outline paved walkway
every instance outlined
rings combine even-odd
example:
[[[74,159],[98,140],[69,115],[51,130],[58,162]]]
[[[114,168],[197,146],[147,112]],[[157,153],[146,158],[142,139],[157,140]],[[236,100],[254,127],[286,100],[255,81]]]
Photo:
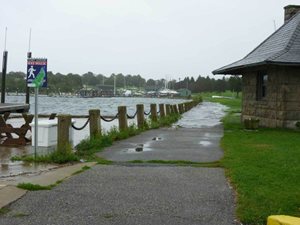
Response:
[[[226,180],[223,168],[200,168],[145,164],[141,165],[125,164],[120,165],[97,165],[85,172],[70,178],[50,191],[29,192],[21,199],[10,205],[8,213],[0,216],[0,224],[20,224],[24,225],[35,224],[84,224],[145,225],[149,224],[178,225],[232,225],[236,224],[234,216],[234,195]],[[195,161],[214,161],[222,158],[222,153],[217,144],[223,133],[220,125],[215,124],[211,127],[163,129],[147,132],[137,137],[119,142],[101,155],[116,161],[126,161],[136,159],[155,159],[172,160],[179,159]],[[144,152],[135,152],[136,144],[143,144]],[[193,109],[191,113],[201,113],[201,106]],[[162,139],[153,140],[154,136]],[[183,115],[188,117],[190,112]]]

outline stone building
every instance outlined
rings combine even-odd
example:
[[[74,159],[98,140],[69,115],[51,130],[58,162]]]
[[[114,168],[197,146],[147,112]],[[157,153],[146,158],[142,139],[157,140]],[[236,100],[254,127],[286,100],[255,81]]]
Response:
[[[238,61],[213,71],[213,74],[221,74],[242,75],[243,96],[242,101],[242,120],[252,118],[260,120],[259,125],[266,127],[282,127],[295,128],[297,122],[300,121],[300,6],[290,5],[285,7],[284,25],[282,26],[245,57]]]

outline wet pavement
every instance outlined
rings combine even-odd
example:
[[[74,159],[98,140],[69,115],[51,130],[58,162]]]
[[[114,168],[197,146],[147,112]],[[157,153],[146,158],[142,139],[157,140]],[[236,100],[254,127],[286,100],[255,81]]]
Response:
[[[204,102],[190,110],[189,112],[184,113],[182,118],[171,128],[162,128],[155,130],[146,131],[139,135],[116,143],[97,155],[103,157],[109,160],[122,162],[136,160],[142,160],[146,161],[151,160],[182,160],[198,162],[213,162],[221,159],[223,155],[219,142],[223,134],[223,128],[220,120],[225,115],[224,110],[227,108],[217,103]]]
[[[227,107],[218,103],[204,102],[203,102],[184,114],[184,115],[178,122],[173,125],[175,125],[186,128],[207,128],[216,126],[221,124],[220,119],[225,115],[225,111]]]
[[[219,142],[223,134],[223,129],[221,125],[219,125],[209,128],[163,128],[155,130],[146,131],[141,134],[122,141],[117,142],[112,146],[107,148],[102,152],[97,154],[98,156],[103,157],[109,160],[122,162],[126,161],[139,160],[182,160],[200,162],[211,162],[219,160],[223,156],[223,152],[219,146]]]

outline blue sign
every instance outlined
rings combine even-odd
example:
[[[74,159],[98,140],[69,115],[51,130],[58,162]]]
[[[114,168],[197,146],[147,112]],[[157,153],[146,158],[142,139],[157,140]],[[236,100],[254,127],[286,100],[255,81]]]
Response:
[[[30,87],[47,87],[47,59],[33,58],[29,58],[27,62],[27,86]]]

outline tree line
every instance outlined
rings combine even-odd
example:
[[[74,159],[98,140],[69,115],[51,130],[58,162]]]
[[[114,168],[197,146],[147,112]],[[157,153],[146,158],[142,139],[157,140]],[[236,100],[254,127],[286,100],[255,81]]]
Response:
[[[70,74],[53,73],[51,71],[47,73],[48,77],[48,87],[39,91],[42,93],[48,94],[50,93],[54,94],[67,93],[75,93],[85,87],[93,87],[97,85],[114,85],[114,80],[115,80],[117,88],[136,88],[142,90],[158,90],[165,87],[165,79],[161,79],[157,80],[151,79],[146,80],[139,75],[134,75],[112,74],[109,76],[105,76],[101,74],[95,74],[91,72],[88,72],[82,75],[69,73]],[[221,79],[215,79],[208,76],[204,77],[199,75],[197,79],[193,77],[186,77],[183,79],[178,81],[174,80],[169,81],[167,87],[176,90],[186,88],[192,91],[192,93],[209,92],[221,92],[229,90],[240,93],[242,84],[241,77],[237,76],[224,77]],[[15,92],[24,93],[26,89],[26,74],[22,72],[9,72],[6,76],[6,92]],[[0,72],[0,76],[2,79],[2,75]]]

